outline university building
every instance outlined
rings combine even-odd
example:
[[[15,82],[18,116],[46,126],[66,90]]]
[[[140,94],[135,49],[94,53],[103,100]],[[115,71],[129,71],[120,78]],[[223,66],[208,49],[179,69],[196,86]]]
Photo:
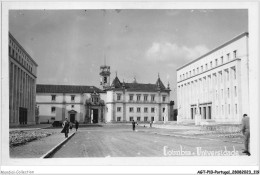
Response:
[[[100,83],[101,87],[100,89],[94,86],[82,86],[60,85],[51,85],[37,84],[37,94],[36,99],[39,112],[39,119],[41,123],[57,121],[61,121],[67,118],[72,122],[76,120],[82,123],[95,123],[118,122],[128,122],[135,120],[144,122],[155,121],[167,121],[170,116],[170,90],[169,86],[166,88],[158,76],[156,83],[152,84],[144,84],[135,82],[129,83],[121,82],[117,76],[116,76],[110,85],[110,66],[105,65],[100,67]]]
[[[33,59],[18,42],[9,32],[9,124],[12,125],[35,124],[35,107],[36,89],[37,67],[37,63]]]
[[[243,33],[209,52],[204,55],[177,69],[177,88],[178,110],[177,122],[195,122],[195,116],[198,112],[201,116],[202,122],[233,123],[240,123],[244,113],[249,113],[249,85],[248,81],[249,79],[248,60],[248,33]]]

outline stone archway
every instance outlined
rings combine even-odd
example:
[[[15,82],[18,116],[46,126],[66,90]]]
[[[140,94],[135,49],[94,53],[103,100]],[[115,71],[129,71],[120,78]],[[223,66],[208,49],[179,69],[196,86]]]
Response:
[[[68,110],[68,116],[70,117],[68,117],[70,122],[75,123],[77,113],[78,112],[74,110],[70,110],[69,112]]]

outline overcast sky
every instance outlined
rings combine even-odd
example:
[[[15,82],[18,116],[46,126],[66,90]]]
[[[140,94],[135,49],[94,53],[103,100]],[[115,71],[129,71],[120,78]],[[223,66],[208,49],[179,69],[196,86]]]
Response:
[[[159,73],[165,87],[169,81],[172,91],[171,100],[176,100],[176,95],[174,91],[176,87],[176,69],[238,35],[248,30],[248,15],[247,10],[11,10],[9,14],[9,29],[11,33],[32,57],[38,64],[37,84],[92,85],[99,87],[99,67],[104,64],[104,59],[106,56],[106,64],[111,66],[111,81],[114,79],[116,70],[118,76],[121,81],[130,82],[134,81],[134,75],[138,83],[155,83]]]

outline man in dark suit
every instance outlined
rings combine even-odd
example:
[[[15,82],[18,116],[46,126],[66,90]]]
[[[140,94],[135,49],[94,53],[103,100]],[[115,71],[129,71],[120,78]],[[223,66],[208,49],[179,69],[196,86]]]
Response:
[[[248,116],[246,115],[248,114],[244,114],[242,120],[242,132],[244,136],[244,140],[245,150],[241,153],[244,153],[248,155],[249,156],[251,155],[248,148],[249,148],[250,134],[250,121]]]
[[[134,132],[135,130],[135,125],[138,123],[133,120],[132,123],[132,127]]]

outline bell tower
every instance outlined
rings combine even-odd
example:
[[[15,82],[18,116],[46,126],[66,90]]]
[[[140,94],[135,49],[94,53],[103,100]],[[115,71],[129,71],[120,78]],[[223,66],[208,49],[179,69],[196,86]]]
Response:
[[[110,66],[107,66],[105,61],[105,64],[102,66],[100,66],[100,85],[104,91],[105,90],[108,89],[110,86],[110,73],[111,75],[110,70]]]

